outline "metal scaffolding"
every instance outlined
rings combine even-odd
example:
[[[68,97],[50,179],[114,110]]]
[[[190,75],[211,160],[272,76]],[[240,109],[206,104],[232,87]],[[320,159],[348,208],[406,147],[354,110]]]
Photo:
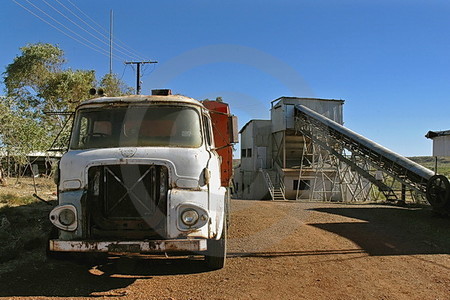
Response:
[[[380,200],[381,198],[395,202],[401,201],[426,202],[425,197],[428,181],[435,173],[391,151],[329,119],[301,105],[297,105],[295,115],[295,127],[296,133],[308,137],[303,149],[299,174],[299,182],[303,180],[303,189],[297,189],[297,198],[305,198],[305,193],[309,193],[309,199],[313,200],[340,201]],[[306,183],[308,188],[304,188]]]
[[[301,158],[301,164],[298,176],[298,182],[302,182],[302,190],[298,184],[296,199],[303,199],[329,201],[365,201],[375,199],[375,195],[373,195],[370,182],[356,172],[347,164],[343,163],[334,155],[326,149],[308,138],[308,142],[305,144]]]

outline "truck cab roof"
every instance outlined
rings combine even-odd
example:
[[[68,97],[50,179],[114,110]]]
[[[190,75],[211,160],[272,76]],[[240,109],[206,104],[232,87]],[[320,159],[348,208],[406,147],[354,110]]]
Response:
[[[134,103],[135,104],[141,103],[143,104],[160,103],[164,103],[168,104],[173,103],[193,105],[204,107],[198,100],[188,97],[180,95],[169,95],[165,96],[157,95],[128,95],[130,96],[110,97],[101,97],[88,100],[81,103],[78,107],[79,108],[86,106],[98,104],[106,104],[110,103],[125,104],[129,103],[130,104]]]

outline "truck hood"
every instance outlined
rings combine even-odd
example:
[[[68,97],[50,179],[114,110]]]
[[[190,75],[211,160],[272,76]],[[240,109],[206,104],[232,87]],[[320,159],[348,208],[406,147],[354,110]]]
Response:
[[[60,164],[60,182],[59,187],[60,191],[82,189],[86,187],[88,180],[88,170],[90,166],[107,165],[130,164],[149,164],[164,165],[169,169],[170,183],[171,187],[192,188],[199,188],[199,181],[203,173],[204,168],[208,167],[208,162],[210,158],[210,153],[203,147],[193,149],[189,148],[166,148],[162,147],[158,148],[152,147],[123,147],[119,148],[109,148],[82,150],[73,150],[66,153],[62,158]]]

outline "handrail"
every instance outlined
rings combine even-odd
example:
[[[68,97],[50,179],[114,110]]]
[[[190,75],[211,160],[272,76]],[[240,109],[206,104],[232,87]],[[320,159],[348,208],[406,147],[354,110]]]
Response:
[[[286,199],[285,192],[285,185],[282,179],[280,178],[279,182],[280,184],[280,190],[282,194],[284,199]]]
[[[260,170],[263,174],[265,181],[271,195],[272,199],[274,199],[274,191],[275,189],[273,184],[269,175],[266,170],[261,169]]]

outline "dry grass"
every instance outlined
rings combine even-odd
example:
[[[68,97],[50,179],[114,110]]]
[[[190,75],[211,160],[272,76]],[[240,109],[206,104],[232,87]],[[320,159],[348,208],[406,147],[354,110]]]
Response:
[[[33,181],[33,178],[26,177],[17,179],[15,178],[7,178],[7,186],[0,186],[0,207],[5,205],[10,206],[15,206],[26,205],[39,201],[39,200],[32,196],[36,191],[39,196],[47,200],[52,200],[56,199],[55,193],[56,191],[56,186],[52,178],[35,178]]]
[[[43,254],[45,247],[48,234],[52,225],[48,219],[48,214],[53,207],[36,199],[33,195],[36,191],[39,196],[47,200],[52,200],[56,199],[55,193],[56,187],[52,179],[44,178],[35,178],[36,189],[32,178],[8,178],[6,186],[0,186],[0,269],[8,269],[7,265],[13,265],[15,260],[19,258],[29,256],[32,251],[36,250]]]
[[[436,158],[431,156],[424,156],[422,157],[412,157],[408,158],[419,164],[433,171],[435,170]],[[438,157],[437,165],[438,169],[438,174],[440,174],[444,175],[448,177],[450,176],[450,157]]]

